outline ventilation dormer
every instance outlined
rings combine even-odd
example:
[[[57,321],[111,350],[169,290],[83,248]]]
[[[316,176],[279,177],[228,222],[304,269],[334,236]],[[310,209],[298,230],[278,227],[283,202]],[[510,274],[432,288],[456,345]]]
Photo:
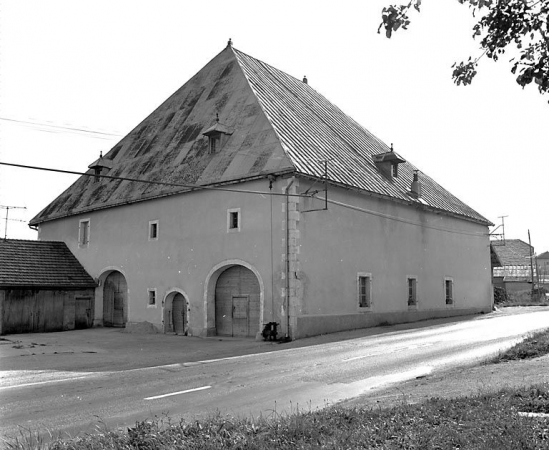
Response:
[[[213,126],[209,128],[204,132],[202,134],[208,138],[209,146],[209,151],[213,154],[217,152],[224,146],[227,141],[229,137],[233,133],[228,127],[223,124],[219,122],[219,116],[217,113],[216,118],[216,122]]]
[[[103,157],[102,152],[100,152],[100,157],[98,159],[88,166],[88,168],[94,170],[95,178],[94,176],[95,182],[99,182],[101,180],[100,176],[106,174],[114,166],[111,160]]]
[[[375,155],[373,155],[373,160],[377,167],[384,176],[390,180],[398,177],[398,165],[407,162],[394,152],[392,144],[391,145],[391,151]]]

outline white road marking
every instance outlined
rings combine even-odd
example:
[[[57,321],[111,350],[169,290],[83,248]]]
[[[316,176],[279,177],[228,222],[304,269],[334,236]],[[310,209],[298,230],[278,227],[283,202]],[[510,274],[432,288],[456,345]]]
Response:
[[[350,358],[344,359],[341,361],[345,362],[350,361],[367,358],[373,356],[377,356],[390,353],[394,353],[406,350],[411,350],[416,349],[422,347],[430,346],[434,345],[434,342],[427,342],[429,343],[415,344],[402,347],[399,347],[385,351],[374,352],[368,354]]]
[[[209,389],[212,387],[210,386],[205,386],[201,387],[187,390],[181,391],[155,396],[144,398],[144,400],[152,400],[162,398],[193,392],[202,390]]]
[[[29,383],[20,384],[8,386],[4,386],[0,387],[0,390],[4,390],[9,389],[25,387],[44,384],[49,383],[55,383],[60,382],[71,381],[76,379],[89,378],[89,375],[84,375],[82,376],[78,376],[69,378],[61,379],[56,379],[44,381]]]

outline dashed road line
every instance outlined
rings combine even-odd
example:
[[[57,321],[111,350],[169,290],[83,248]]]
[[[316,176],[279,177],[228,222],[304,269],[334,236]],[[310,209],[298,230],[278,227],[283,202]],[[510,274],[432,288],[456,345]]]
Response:
[[[205,386],[197,388],[191,389],[165,394],[144,398],[144,400],[151,400],[168,397],[171,396],[179,395],[192,392],[209,389],[213,386]]]

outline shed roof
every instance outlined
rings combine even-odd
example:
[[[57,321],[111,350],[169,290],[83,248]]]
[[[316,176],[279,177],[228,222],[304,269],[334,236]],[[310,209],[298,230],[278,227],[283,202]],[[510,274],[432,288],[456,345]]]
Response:
[[[62,288],[78,288],[95,287],[96,283],[71,252],[64,242],[0,239],[0,287],[39,287]]]
[[[443,188],[427,175],[421,173],[422,197],[420,202],[409,194],[415,166],[406,161],[400,165],[398,178],[388,179],[376,166],[373,156],[391,151],[388,146],[344,113],[309,85],[229,45],[106,154],[103,158],[112,162],[112,168],[106,175],[177,184],[171,186],[146,184],[133,181],[103,179],[99,182],[91,177],[83,176],[30,221],[32,225],[58,218],[187,191],[194,186],[210,186],[287,173],[316,177],[324,176],[324,160],[329,160],[328,177],[330,182],[399,201],[428,207],[473,221],[488,225],[489,221]],[[211,153],[204,133],[216,126],[217,120],[232,132],[219,152]]]
[[[533,247],[519,239],[507,239],[504,241],[491,241],[491,248],[496,254],[498,259],[503,267],[510,266],[530,266],[530,247],[533,255]]]

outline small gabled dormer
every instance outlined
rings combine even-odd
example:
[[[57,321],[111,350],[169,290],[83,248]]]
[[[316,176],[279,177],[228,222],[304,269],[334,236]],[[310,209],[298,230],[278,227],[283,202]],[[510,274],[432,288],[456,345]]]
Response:
[[[113,162],[109,159],[103,158],[101,151],[100,153],[100,158],[98,159],[88,166],[89,169],[93,169],[95,175],[94,179],[96,183],[101,180],[100,176],[106,174],[113,166]]]
[[[216,122],[213,126],[209,128],[204,132],[202,134],[208,138],[209,148],[210,153],[214,154],[220,150],[224,146],[227,141],[229,137],[233,132],[226,126],[219,122],[219,116],[220,115],[216,114]]]
[[[399,156],[394,152],[392,144],[391,145],[391,151],[375,155],[373,155],[373,160],[376,166],[384,176],[390,180],[398,177],[398,165],[407,162]]]

